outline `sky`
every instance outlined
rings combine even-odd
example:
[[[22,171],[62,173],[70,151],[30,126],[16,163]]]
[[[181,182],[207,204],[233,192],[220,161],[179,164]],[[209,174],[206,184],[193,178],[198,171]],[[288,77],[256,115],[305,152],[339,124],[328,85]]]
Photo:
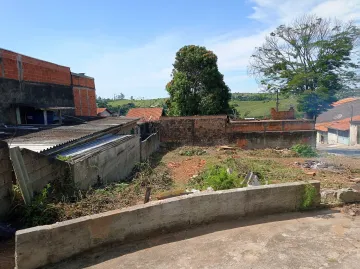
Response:
[[[0,22],[2,31],[0,47],[33,57],[70,67],[72,72],[84,72],[95,79],[97,95],[103,97],[111,97],[122,92],[126,98],[155,98],[168,96],[164,86],[169,81],[176,52],[185,45],[201,45],[214,52],[218,57],[219,71],[224,74],[224,80],[233,92],[258,92],[259,88],[254,79],[247,74],[247,67],[250,56],[256,47],[263,43],[265,36],[281,24],[290,22],[297,16],[310,13],[323,17],[335,17],[342,20],[353,20],[360,23],[360,0],[143,0],[79,0],[75,1],[65,0],[58,1],[40,0],[0,0],[1,11]]]

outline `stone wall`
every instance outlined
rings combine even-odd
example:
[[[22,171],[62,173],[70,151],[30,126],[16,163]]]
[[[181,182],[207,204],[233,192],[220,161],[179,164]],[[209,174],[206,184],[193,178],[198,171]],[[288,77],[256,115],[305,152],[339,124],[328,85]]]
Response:
[[[305,187],[308,183],[300,182],[278,184],[195,194],[178,197],[108,212],[44,226],[40,226],[22,230],[16,232],[16,249],[15,258],[17,269],[32,269],[60,261],[93,248],[111,244],[131,242],[135,239],[147,239],[152,235],[157,235],[165,231],[169,232],[180,229],[189,229],[191,226],[218,220],[234,219],[249,216],[295,211],[301,208],[304,199]],[[313,201],[313,206],[318,206],[320,202],[320,183],[316,181],[309,182],[316,188],[316,194]]]
[[[86,156],[82,159],[78,159],[72,166],[73,175],[75,183],[80,189],[87,189],[91,186],[99,182],[105,183],[108,182],[119,181],[127,178],[131,173],[135,165],[140,162],[140,140],[138,136],[132,136],[125,141],[121,140],[117,142],[109,144],[101,151],[95,153],[91,156]]]
[[[12,167],[9,155],[9,151],[7,143],[0,141],[0,217],[4,216],[8,211],[10,207],[11,203],[10,194],[12,186]]]
[[[156,134],[152,134],[148,137],[145,140],[141,141],[140,147],[141,151],[141,161],[147,161],[151,154],[152,154],[158,150],[160,145],[160,138],[158,133],[154,133]]]

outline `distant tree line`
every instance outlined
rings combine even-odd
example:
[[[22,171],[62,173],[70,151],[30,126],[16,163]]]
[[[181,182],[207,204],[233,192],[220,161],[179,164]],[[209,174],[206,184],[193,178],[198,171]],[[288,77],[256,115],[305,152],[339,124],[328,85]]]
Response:
[[[246,101],[268,101],[275,100],[276,98],[275,94],[267,93],[232,93],[231,96],[231,100]]]

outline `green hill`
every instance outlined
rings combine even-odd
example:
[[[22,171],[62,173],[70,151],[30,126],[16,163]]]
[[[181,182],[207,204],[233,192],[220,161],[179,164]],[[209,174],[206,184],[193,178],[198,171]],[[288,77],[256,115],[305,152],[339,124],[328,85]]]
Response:
[[[237,111],[241,117],[250,117],[259,118],[270,117],[270,109],[276,107],[276,100],[253,101],[249,101],[231,100],[229,105],[234,105]],[[127,99],[110,101],[107,103],[114,108],[132,103],[137,107],[161,107],[165,105],[166,98],[156,98],[158,99],[136,100],[131,100]],[[297,104],[296,99],[291,97],[287,99],[280,99],[279,104],[280,102],[279,109],[282,110],[288,110],[292,106],[295,108],[297,117],[301,117],[301,113],[297,112],[296,107]]]

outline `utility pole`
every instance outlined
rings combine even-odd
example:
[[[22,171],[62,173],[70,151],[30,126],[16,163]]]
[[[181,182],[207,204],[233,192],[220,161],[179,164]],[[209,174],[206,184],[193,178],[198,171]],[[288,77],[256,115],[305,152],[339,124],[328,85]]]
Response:
[[[279,92],[277,88],[276,93],[276,110],[278,113],[279,109]]]

